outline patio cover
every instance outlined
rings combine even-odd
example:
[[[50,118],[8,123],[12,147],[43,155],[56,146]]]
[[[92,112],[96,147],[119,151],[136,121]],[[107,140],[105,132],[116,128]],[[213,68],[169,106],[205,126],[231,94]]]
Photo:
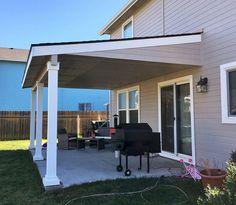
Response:
[[[34,161],[44,160],[41,145],[42,141],[43,101],[43,87],[48,87],[48,96],[47,145],[47,150],[46,173],[43,182],[44,186],[55,186],[60,184],[60,180],[57,176],[57,115],[58,93],[58,87],[69,88],[112,89],[135,83],[173,72],[189,68],[197,68],[201,66],[201,58],[200,53],[202,33],[193,33],[189,34],[184,34],[124,39],[95,41],[40,44],[35,44],[31,46],[22,83],[22,88],[32,88],[30,131],[30,149],[35,148]],[[36,146],[34,145],[35,133],[36,128]]]
[[[58,86],[66,88],[83,88],[106,89],[112,89],[129,84],[138,82],[158,76],[163,75],[183,69],[201,66],[200,51],[201,33],[193,33],[189,34],[183,34],[164,36],[160,36],[140,38],[80,42],[58,43],[40,44],[33,44],[31,47],[22,83],[22,88],[34,87],[37,80],[43,83],[47,87],[47,73],[46,64],[50,59],[52,55],[57,55],[60,66]]]

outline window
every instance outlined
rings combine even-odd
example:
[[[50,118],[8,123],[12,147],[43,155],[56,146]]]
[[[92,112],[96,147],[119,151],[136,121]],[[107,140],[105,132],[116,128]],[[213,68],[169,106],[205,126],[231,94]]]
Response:
[[[226,65],[221,65],[221,101],[222,119],[222,123],[235,123],[236,125],[236,62],[232,62],[234,63],[224,64]]]
[[[236,69],[235,71],[231,71],[228,73],[229,77],[229,115],[232,116],[236,116]]]
[[[138,87],[134,87],[124,90],[118,91],[118,109],[119,119],[119,123],[135,123],[139,122],[139,91]]]
[[[123,38],[132,38],[133,36],[133,17],[132,17],[129,19],[123,24],[122,29],[123,34]]]

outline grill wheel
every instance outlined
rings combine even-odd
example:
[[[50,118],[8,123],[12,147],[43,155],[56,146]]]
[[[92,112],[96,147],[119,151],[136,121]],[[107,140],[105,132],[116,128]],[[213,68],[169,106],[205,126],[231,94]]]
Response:
[[[130,176],[131,174],[131,170],[127,169],[125,172],[125,176]]]
[[[116,169],[117,169],[118,172],[122,172],[123,171],[123,167],[120,165],[118,165]]]

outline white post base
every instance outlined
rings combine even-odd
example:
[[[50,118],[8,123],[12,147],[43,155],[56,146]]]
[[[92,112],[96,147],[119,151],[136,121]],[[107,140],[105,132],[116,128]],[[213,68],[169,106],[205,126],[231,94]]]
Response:
[[[33,161],[43,161],[44,159],[42,155],[36,155],[38,156],[34,155],[33,157]]]
[[[52,186],[56,186],[60,185],[60,181],[58,177],[56,176],[48,176],[46,175],[43,179],[43,183],[45,187]]]
[[[35,149],[35,146],[33,145],[29,145],[28,149],[31,150]]]

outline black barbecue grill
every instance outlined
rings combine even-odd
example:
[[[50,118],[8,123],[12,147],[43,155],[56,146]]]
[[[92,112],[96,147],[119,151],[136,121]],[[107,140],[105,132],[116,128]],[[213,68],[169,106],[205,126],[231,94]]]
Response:
[[[121,172],[123,169],[121,162],[121,155],[124,155],[126,158],[126,168],[125,173],[126,177],[131,175],[131,170],[129,170],[128,165],[128,156],[140,156],[140,165],[139,169],[143,168],[142,167],[142,155],[147,154],[147,171],[149,174],[149,154],[152,153],[159,153],[160,151],[160,133],[156,133],[152,131],[151,127],[146,123],[131,123],[129,124],[121,124],[116,127],[116,133],[112,135],[112,142],[114,146],[114,150],[119,152],[119,164],[117,167],[117,171]]]

